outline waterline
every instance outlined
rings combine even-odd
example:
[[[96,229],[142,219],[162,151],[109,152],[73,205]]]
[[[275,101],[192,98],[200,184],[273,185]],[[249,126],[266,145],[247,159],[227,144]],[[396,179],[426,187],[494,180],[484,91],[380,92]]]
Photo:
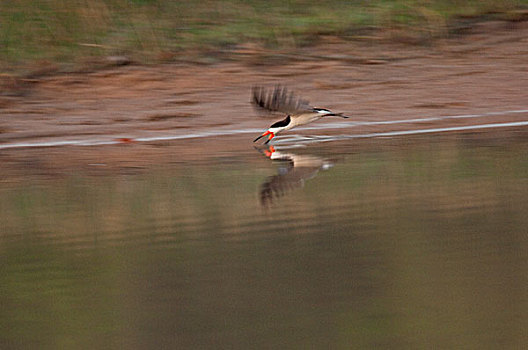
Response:
[[[135,138],[121,135],[110,135],[100,138],[30,142],[20,142],[0,144],[0,149],[48,147],[73,146],[94,146],[120,144],[128,141],[138,142],[171,141],[185,139],[224,136],[252,133],[259,133],[263,129],[249,128],[247,129],[234,129],[203,131],[174,135],[166,135]],[[439,133],[444,132],[522,126],[528,126],[528,121],[480,124],[467,126],[409,130],[363,134],[332,136],[315,136],[307,137],[296,135],[277,137],[274,143],[277,144],[295,141],[308,142],[326,142],[338,139],[363,138],[431,133]],[[512,114],[521,114],[528,113],[528,109],[514,110],[491,112],[479,114],[454,115],[408,119],[377,121],[357,121],[321,124],[297,128],[297,130],[327,130],[349,128],[358,126],[389,125],[447,120],[491,117]]]

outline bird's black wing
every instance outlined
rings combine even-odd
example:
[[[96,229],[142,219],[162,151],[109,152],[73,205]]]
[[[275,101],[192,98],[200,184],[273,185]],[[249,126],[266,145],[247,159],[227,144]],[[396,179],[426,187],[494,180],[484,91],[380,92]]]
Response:
[[[275,112],[287,114],[293,114],[306,111],[311,111],[313,107],[310,106],[308,101],[297,97],[285,87],[278,85],[273,89],[268,89],[258,86],[253,87],[252,92],[252,103],[259,108],[271,112]]]

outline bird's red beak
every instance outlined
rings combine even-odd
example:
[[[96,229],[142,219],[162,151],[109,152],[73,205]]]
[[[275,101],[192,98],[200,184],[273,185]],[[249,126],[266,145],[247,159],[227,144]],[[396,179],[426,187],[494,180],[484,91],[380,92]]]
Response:
[[[275,134],[272,132],[270,132],[269,130],[267,131],[255,139],[253,142],[255,142],[261,138],[269,135],[269,137],[267,141],[264,143],[267,144],[274,136],[275,138]]]

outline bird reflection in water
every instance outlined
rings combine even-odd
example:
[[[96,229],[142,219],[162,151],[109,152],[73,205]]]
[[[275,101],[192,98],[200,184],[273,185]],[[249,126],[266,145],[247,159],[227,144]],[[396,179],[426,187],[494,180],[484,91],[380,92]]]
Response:
[[[327,170],[333,166],[332,162],[323,158],[311,155],[302,155],[286,152],[280,152],[271,145],[267,150],[257,149],[271,160],[281,162],[282,166],[279,167],[278,174],[268,177],[266,181],[260,186],[260,202],[263,207],[269,207],[273,204],[275,200],[283,196],[296,188],[302,188],[306,180],[310,179],[316,176],[320,170]]]

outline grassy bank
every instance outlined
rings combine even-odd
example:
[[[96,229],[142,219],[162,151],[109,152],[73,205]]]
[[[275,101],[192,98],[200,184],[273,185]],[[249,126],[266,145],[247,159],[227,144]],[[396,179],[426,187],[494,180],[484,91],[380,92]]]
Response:
[[[515,19],[517,9],[528,9],[528,0],[494,0],[471,1],[449,0],[365,0],[347,1],[327,0],[283,1],[231,0],[215,1],[209,0],[198,2],[187,0],[174,1],[166,0],[16,0],[0,2],[0,64],[3,71],[40,62],[58,63],[62,65],[75,64],[94,57],[103,57],[113,55],[123,55],[140,62],[147,63],[178,59],[183,54],[231,49],[242,43],[255,43],[260,46],[270,48],[299,46],[314,43],[323,35],[334,35],[346,38],[356,38],[368,33],[387,31],[410,33],[415,37],[426,40],[449,34],[449,24],[460,18],[487,16]]]

